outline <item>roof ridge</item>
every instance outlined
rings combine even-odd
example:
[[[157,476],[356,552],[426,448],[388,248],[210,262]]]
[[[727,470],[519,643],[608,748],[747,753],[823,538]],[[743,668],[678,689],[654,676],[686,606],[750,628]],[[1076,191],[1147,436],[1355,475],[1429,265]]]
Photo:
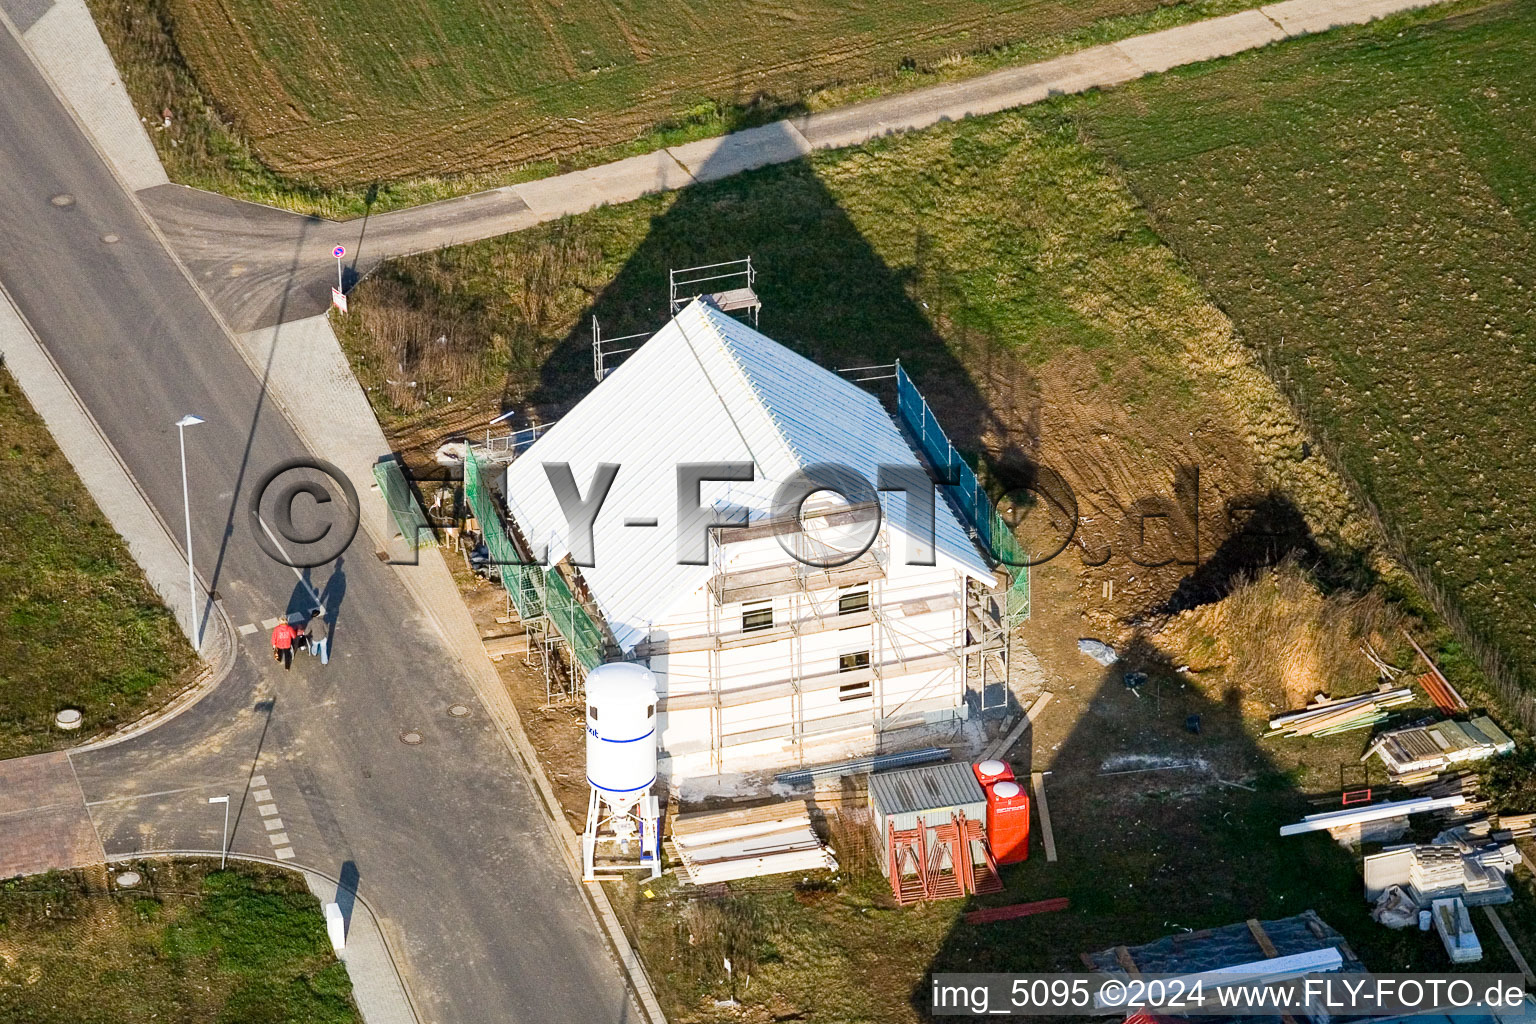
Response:
[[[753,377],[745,368],[717,323],[715,316],[723,317],[727,314],[701,302],[701,306],[710,312],[704,319],[718,340],[721,348],[728,360],[756,399],[758,406],[763,412],[783,446],[791,455],[795,463],[803,469],[807,467],[807,456],[793,441],[785,425],[780,419]],[[736,320],[738,325],[755,333],[771,342],[766,335]]]
[[[792,441],[784,425],[774,413],[764,393],[741,363],[715,318],[728,315],[701,299],[695,299],[699,318],[707,327],[730,365],[755,399],[758,408],[766,418],[783,448],[790,453],[793,461],[803,469],[806,465],[806,456]],[[729,405],[715,388],[734,425],[736,417],[730,413]],[[766,468],[766,463],[753,451],[754,461]],[[749,451],[753,450],[743,434],[743,440]],[[711,388],[716,387],[711,379]]]

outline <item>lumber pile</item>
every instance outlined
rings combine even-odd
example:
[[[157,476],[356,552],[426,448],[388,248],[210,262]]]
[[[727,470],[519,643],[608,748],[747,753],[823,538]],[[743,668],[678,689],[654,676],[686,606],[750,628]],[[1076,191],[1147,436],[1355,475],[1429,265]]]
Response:
[[[837,863],[833,853],[812,830],[809,804],[803,800],[793,800],[755,807],[678,815],[672,822],[673,845],[690,881],[696,885],[708,885],[743,878],[809,870],[836,869]]]
[[[1486,716],[1480,716],[1468,722],[1445,721],[1425,726],[1413,726],[1381,733],[1361,757],[1362,762],[1373,755],[1380,756],[1392,781],[1407,785],[1431,780],[1452,765],[1489,758],[1513,750],[1514,742]]]
[[[1508,833],[1511,839],[1536,837],[1536,814],[1528,813],[1526,814],[1500,814],[1497,819],[1499,830]]]
[[[1334,699],[1320,696],[1305,708],[1272,718],[1266,736],[1325,736],[1375,726],[1390,717],[1386,709],[1411,702],[1413,696],[1410,687],[1379,689],[1367,694],[1346,698]]]
[[[1418,681],[1435,705],[1445,714],[1454,714],[1467,709],[1469,705],[1420,646],[1407,631],[1403,629],[1403,634],[1429,671],[1418,677]]]

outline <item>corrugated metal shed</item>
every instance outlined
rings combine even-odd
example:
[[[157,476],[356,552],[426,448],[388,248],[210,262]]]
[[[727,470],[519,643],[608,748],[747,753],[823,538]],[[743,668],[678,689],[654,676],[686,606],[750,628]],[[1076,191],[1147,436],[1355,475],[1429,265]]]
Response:
[[[869,796],[871,808],[883,839],[889,827],[901,830],[917,828],[920,821],[931,825],[944,824],[957,809],[972,820],[985,821],[986,801],[985,794],[968,762],[949,763],[875,774],[870,777]]]
[[[645,638],[650,623],[662,618],[707,583],[711,567],[677,564],[677,466],[686,462],[751,461],[757,477],[750,483],[705,483],[701,503],[751,507],[758,517],[771,512],[775,488],[802,467],[821,462],[843,464],[873,482],[880,464],[919,465],[888,413],[873,395],[697,299],[637,350],[508,468],[505,491],[510,510],[537,553],[547,544],[550,562],[567,553],[566,520],[544,471],[545,463],[568,463],[584,496],[599,463],[618,463],[621,468],[594,527],[596,565],[582,574],[622,649],[628,651]],[[937,561],[988,582],[992,574],[946,502],[938,501],[935,543]],[[880,494],[890,531],[903,532],[904,497],[897,491]],[[656,516],[657,527],[640,531],[623,525],[630,516]]]

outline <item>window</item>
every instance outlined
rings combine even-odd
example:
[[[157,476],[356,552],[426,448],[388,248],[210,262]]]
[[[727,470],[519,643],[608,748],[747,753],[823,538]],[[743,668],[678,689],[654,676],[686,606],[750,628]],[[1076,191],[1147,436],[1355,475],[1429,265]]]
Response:
[[[749,632],[770,629],[774,625],[772,602],[766,602],[761,604],[744,606],[742,621],[742,632]]]
[[[598,712],[595,705],[589,705],[588,710],[588,715],[590,720],[594,721],[598,721]]]
[[[845,702],[872,696],[872,688],[870,683],[868,681],[859,683],[846,685],[839,688],[839,700]]]
[[[870,655],[868,651],[862,651],[843,654],[839,656],[839,673],[868,669],[870,665]]]
[[[840,615],[866,611],[870,606],[869,600],[870,596],[868,590],[861,590],[840,595],[838,605],[838,610]]]

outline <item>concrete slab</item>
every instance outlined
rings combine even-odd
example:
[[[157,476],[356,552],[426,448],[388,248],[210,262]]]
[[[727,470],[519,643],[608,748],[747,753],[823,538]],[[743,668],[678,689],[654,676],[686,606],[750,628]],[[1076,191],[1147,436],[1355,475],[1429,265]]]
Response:
[[[166,183],[168,179],[152,143],[124,87],[108,49],[99,34],[84,0],[57,0],[24,31],[25,42],[74,111],[116,172],[133,190]]]
[[[697,181],[717,180],[760,167],[799,159],[811,151],[811,146],[795,125],[786,120],[716,138],[701,140],[668,150],[674,159],[688,170]]]
[[[1123,40],[1113,45],[1146,73],[1162,72],[1174,67],[1230,55],[1281,40],[1286,35],[1279,25],[1259,11],[1251,10]]]
[[[90,817],[68,753],[62,751],[0,761],[0,878],[105,863],[105,852]]]

